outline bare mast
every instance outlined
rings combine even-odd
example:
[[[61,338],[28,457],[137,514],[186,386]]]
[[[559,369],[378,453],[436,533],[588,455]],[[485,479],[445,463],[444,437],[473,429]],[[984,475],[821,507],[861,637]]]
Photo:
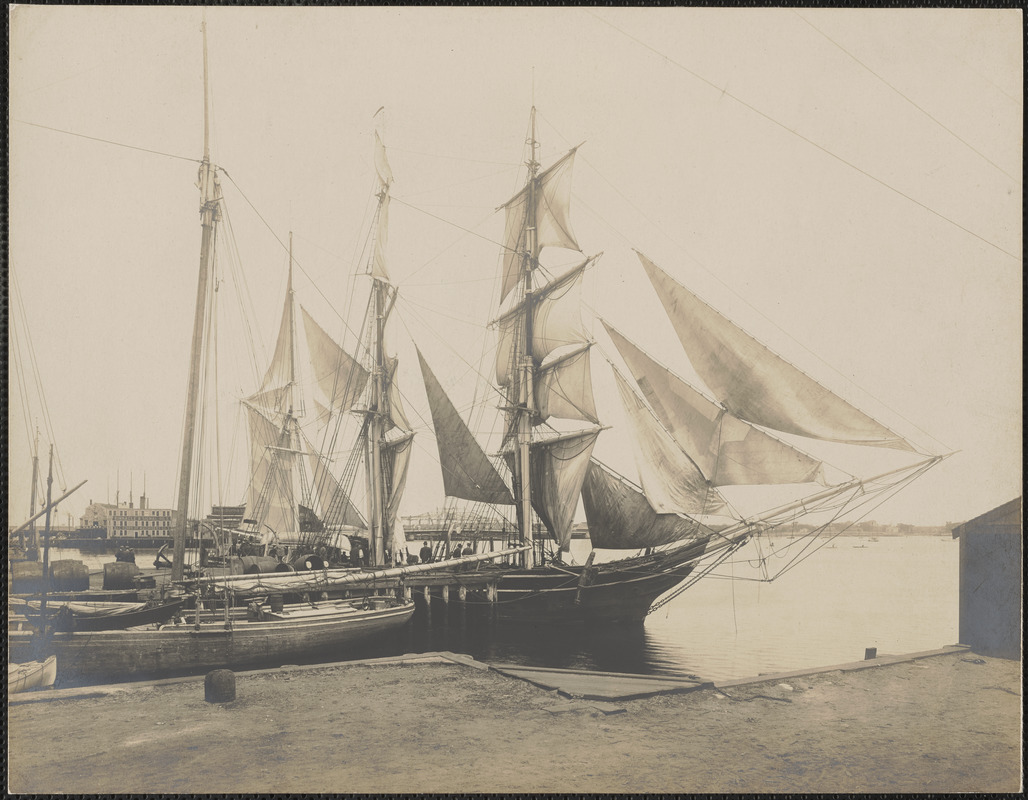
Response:
[[[209,131],[208,69],[206,24],[205,19],[202,23],[204,82],[204,137],[203,158],[199,172],[201,199],[200,211],[202,230],[197,292],[190,359],[189,379],[184,427],[173,553],[172,580],[183,579],[185,550],[188,533],[188,520],[199,389],[209,277],[215,236],[215,229],[219,216],[216,167],[210,163]]]

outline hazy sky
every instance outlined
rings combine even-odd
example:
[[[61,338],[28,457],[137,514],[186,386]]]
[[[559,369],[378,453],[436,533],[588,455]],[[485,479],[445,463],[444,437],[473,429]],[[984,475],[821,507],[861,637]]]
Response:
[[[691,369],[634,255],[635,247],[806,371],[925,448],[960,452],[872,514],[879,520],[933,524],[970,518],[1018,495],[1021,485],[1022,19],[1017,11],[948,10],[217,8],[207,10],[213,111],[212,156],[230,177],[222,177],[232,227],[220,229],[219,357],[224,365],[221,449],[239,454],[245,445],[232,400],[252,391],[270,353],[280,314],[287,259],[280,242],[294,231],[297,299],[333,334],[367,285],[350,277],[361,256],[374,184],[371,137],[376,109],[386,106],[385,138],[395,179],[387,258],[402,295],[389,333],[418,437],[403,514],[441,506],[441,483],[411,333],[462,409],[474,398],[472,363],[488,376],[503,216],[492,212],[518,188],[529,107],[538,106],[542,161],[581,141],[572,205],[573,225],[584,251],[605,253],[588,275],[585,299],[623,331],[687,377]],[[12,293],[11,330],[29,330],[67,485],[90,480],[60,511],[78,517],[89,500],[114,499],[118,472],[122,500],[141,491],[144,471],[153,506],[174,505],[200,237],[195,162],[202,153],[202,59],[199,8],[25,7],[10,9],[10,261],[18,292]],[[19,523],[28,513],[31,428],[41,416],[33,387],[23,387],[12,361],[9,396],[9,519]],[[596,361],[601,417],[611,426],[596,453],[611,464],[625,456],[623,426],[601,358]],[[253,361],[229,345],[230,334],[240,331],[239,295],[255,312],[253,335],[265,348]]]

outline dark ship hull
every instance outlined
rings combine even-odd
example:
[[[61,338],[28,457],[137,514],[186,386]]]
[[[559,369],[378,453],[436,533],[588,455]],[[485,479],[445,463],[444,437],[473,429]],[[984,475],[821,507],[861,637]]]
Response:
[[[657,598],[689,577],[699,561],[708,552],[709,536],[675,549],[589,566],[549,565],[526,569],[500,570],[495,607],[495,616],[503,621],[552,624],[569,623],[637,623],[643,621]]]

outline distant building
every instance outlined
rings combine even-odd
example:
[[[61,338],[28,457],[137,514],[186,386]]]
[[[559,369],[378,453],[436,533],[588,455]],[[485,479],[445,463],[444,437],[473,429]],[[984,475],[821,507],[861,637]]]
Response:
[[[1018,498],[952,529],[952,536],[959,539],[959,640],[981,654],[1017,658],[1021,657],[1022,565],[1022,498]]]
[[[80,520],[82,528],[106,528],[108,539],[170,538],[173,532],[176,513],[173,509],[150,508],[146,495],[140,495],[138,507],[131,502],[116,505],[110,504],[90,503]]]

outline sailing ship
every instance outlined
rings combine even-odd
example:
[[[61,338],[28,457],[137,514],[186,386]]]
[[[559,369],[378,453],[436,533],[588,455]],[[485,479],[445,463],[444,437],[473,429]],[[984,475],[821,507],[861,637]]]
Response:
[[[614,366],[614,380],[632,441],[639,484],[592,456],[602,430],[593,393],[591,357],[595,343],[583,322],[579,293],[585,275],[601,256],[582,253],[570,224],[571,177],[577,146],[543,170],[536,158],[535,113],[533,109],[525,186],[500,207],[506,214],[501,267],[494,385],[504,414],[504,436],[498,453],[488,456],[419,348],[417,352],[436,440],[444,492],[451,503],[472,503],[470,512],[452,514],[475,533],[474,514],[481,512],[485,528],[513,512],[517,533],[503,550],[462,559],[360,572],[327,569],[308,574],[213,578],[209,585],[242,594],[272,591],[355,591],[377,579],[472,569],[488,573],[497,587],[491,603],[498,618],[537,624],[635,622],[717,568],[754,537],[804,516],[831,509],[835,517],[903,487],[943,458],[926,453],[796,368],[701,300],[643,254],[637,256],[705,390],[676,375],[605,320],[599,320],[629,376]],[[406,546],[398,511],[413,435],[396,381],[396,359],[386,356],[385,325],[397,298],[384,259],[392,175],[380,135],[375,134],[377,203],[365,270],[373,282],[358,353],[353,356],[304,320],[326,358],[318,381],[337,407],[363,416],[358,445],[350,452],[363,456],[368,499],[367,526],[372,565],[381,568]],[[909,453],[909,462],[869,477],[847,474],[784,439],[794,437]],[[274,358],[257,397],[286,397],[293,378],[290,287]],[[739,513],[724,490],[739,486],[802,487],[799,496],[757,513]],[[250,441],[276,443],[277,464],[267,473],[286,474],[283,460],[299,454],[298,438],[287,430],[296,413],[280,404],[267,433]],[[564,563],[578,501],[582,500],[593,550],[584,564]],[[580,253],[574,267],[554,276],[539,258],[545,247]],[[356,470],[352,462],[345,471],[352,481],[334,480],[329,506],[361,519],[347,498]],[[596,559],[604,550],[638,553],[611,560]]]
[[[385,596],[352,602],[318,603],[313,601],[293,606],[275,606],[266,613],[261,602],[233,608],[233,593],[208,589],[206,596],[194,595],[193,622],[111,630],[48,631],[45,599],[40,609],[44,624],[40,632],[17,631],[8,634],[11,657],[41,653],[57,655],[62,675],[101,679],[281,662],[337,652],[369,637],[394,631],[410,620],[415,605]],[[224,215],[219,169],[210,157],[206,27],[204,23],[204,143],[199,175],[201,229],[200,262],[190,357],[171,578],[181,585],[185,570],[185,546],[201,480],[194,468],[199,464],[204,412],[201,398],[212,342],[209,328],[214,305],[217,228]],[[256,396],[250,397],[251,421],[262,457],[256,483],[283,485],[296,452],[296,408],[291,398],[294,375],[291,371],[293,357],[290,340],[288,352],[277,354]],[[266,503],[264,515],[286,514],[289,509]],[[291,305],[287,305],[287,322],[292,326]],[[286,304],[292,302],[291,285]],[[288,529],[289,521],[277,523]]]
[[[606,321],[600,321],[627,367],[630,378],[614,367],[614,378],[630,432],[641,486],[591,456],[602,430],[593,394],[590,360],[594,343],[583,322],[579,292],[585,273],[602,256],[582,253],[571,226],[570,203],[575,146],[544,170],[538,160],[533,107],[527,156],[528,180],[501,208],[505,213],[499,314],[492,321],[498,333],[494,378],[505,415],[505,433],[498,458],[490,460],[419,351],[447,496],[490,506],[514,506],[521,543],[529,546],[520,566],[500,569],[498,616],[536,623],[640,621],[654,608],[654,600],[677,586],[674,595],[709,573],[757,534],[827,507],[840,512],[897,489],[937,463],[943,457],[919,452],[912,444],[796,368],[711,307],[639,252],[639,259],[707,393],[664,367]],[[785,441],[782,434],[910,452],[912,463],[866,478],[842,473]],[[803,484],[804,496],[754,515],[739,514],[722,490],[724,486]],[[584,566],[563,563],[579,498],[583,504],[593,550]],[[576,266],[553,276],[539,259],[545,247],[580,253]],[[594,564],[597,549],[645,551],[641,554]],[[540,521],[552,542],[548,563],[542,543],[534,541],[535,519]],[[509,487],[500,472],[506,467],[512,479]]]

